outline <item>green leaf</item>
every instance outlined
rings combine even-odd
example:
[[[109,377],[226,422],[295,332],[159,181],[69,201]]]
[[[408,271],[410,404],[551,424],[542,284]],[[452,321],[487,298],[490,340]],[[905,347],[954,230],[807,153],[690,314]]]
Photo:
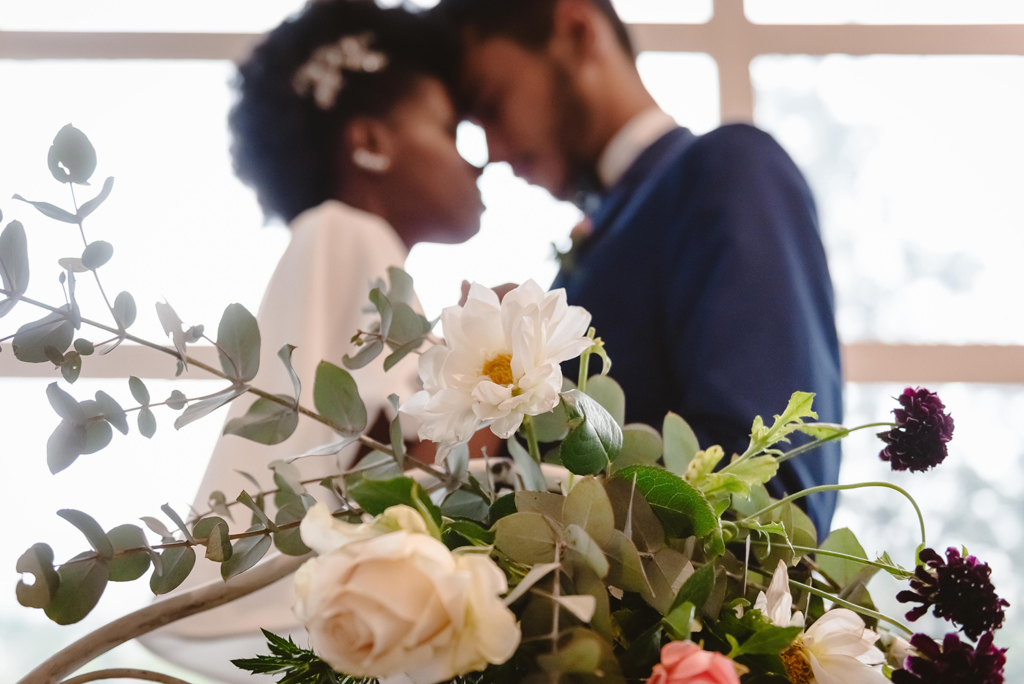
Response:
[[[62,353],[70,347],[74,336],[74,326],[69,317],[70,310],[68,306],[64,305],[54,312],[37,321],[21,326],[14,336],[12,347],[16,358],[20,361],[28,363],[43,363],[49,361],[46,352],[46,347],[52,347]]]
[[[665,528],[668,535],[673,538],[684,538],[690,536],[707,537],[720,532],[719,519],[703,494],[688,484],[681,478],[660,468],[637,465],[619,471],[612,477],[627,482],[633,482],[635,475],[636,491],[643,496]]]
[[[494,544],[495,534],[475,523],[468,520],[451,520],[445,522],[442,532],[442,539],[448,540],[452,533],[465,540],[474,546],[481,547],[489,546]]]
[[[0,279],[5,290],[13,292],[18,295],[24,294],[27,290],[30,272],[28,256],[26,233],[21,223],[13,220],[0,235]],[[0,317],[11,309],[7,308],[0,313]]]
[[[734,657],[741,655],[776,655],[786,650],[803,631],[801,626],[787,627],[768,626],[756,632],[740,646],[738,652],[734,652]]]
[[[143,407],[139,412],[137,418],[137,424],[140,434],[145,438],[150,439],[154,436],[157,429],[157,424],[155,415],[149,407]]]
[[[72,224],[77,224],[77,218],[69,212],[52,204],[44,202],[28,200],[17,194],[14,194],[13,199],[27,203],[33,206],[43,215],[61,222]]]
[[[453,492],[447,496],[441,506],[442,515],[452,518],[465,518],[483,523],[487,521],[489,509],[489,501],[474,493],[460,489]]]
[[[226,580],[238,575],[253,567],[271,548],[272,542],[270,534],[242,538],[235,542],[231,557],[221,565],[221,576]],[[261,528],[254,527],[247,531],[253,532]]]
[[[543,443],[560,441],[566,437],[569,429],[568,420],[565,407],[561,399],[554,409],[548,413],[533,417],[535,431],[539,442]]]
[[[97,159],[95,149],[85,134],[70,124],[66,124],[57,134],[48,152],[47,163],[53,177],[61,183],[73,183],[81,185],[87,184],[97,165]]]
[[[164,523],[158,519],[150,516],[144,516],[139,519],[144,522],[148,528],[156,534],[160,536],[165,543],[169,543],[174,541],[173,535]]]
[[[114,551],[110,540],[95,519],[83,512],[72,509],[62,509],[57,512],[58,516],[69,522],[81,531],[95,551],[106,560],[112,559]]]
[[[169,593],[181,585],[191,572],[196,562],[196,554],[193,547],[181,546],[164,549],[160,554],[160,564],[159,573],[155,568],[150,580],[150,589],[157,596]]]
[[[189,542],[195,543],[195,539],[189,531],[185,523],[173,508],[168,504],[161,505],[161,510],[171,519]]]
[[[97,209],[109,196],[112,190],[114,182],[114,177],[108,177],[104,182],[102,189],[96,196],[85,202],[80,206],[77,214],[77,218],[79,222],[83,221]]]
[[[110,243],[103,241],[96,241],[87,245],[81,256],[81,260],[84,266],[90,270],[95,270],[106,264],[113,256],[113,247]]]
[[[135,322],[137,315],[137,308],[133,296],[128,292],[123,290],[115,299],[113,306],[113,314],[118,325],[122,329],[127,329]]]
[[[292,364],[292,356],[296,347],[287,343],[278,351],[278,355],[286,369],[292,383],[296,405],[298,404],[301,393],[301,381]]]
[[[389,334],[393,313],[393,309],[390,301],[379,288],[375,288],[370,291],[369,296],[370,301],[375,307],[380,317],[380,325],[378,333],[382,339],[387,339]]]
[[[428,527],[439,535],[442,522],[441,510],[430,500],[429,496],[415,480],[405,477],[388,480],[363,480],[350,487],[349,496],[360,505],[366,513],[375,516],[382,514],[386,509],[396,505],[407,505],[419,511],[423,516]]]
[[[201,542],[206,548],[205,558],[215,562],[222,563],[231,558],[232,550],[228,525],[221,517],[211,516],[198,521],[193,528],[193,536]]]
[[[615,531],[615,518],[611,503],[601,483],[593,477],[586,477],[575,484],[564,500],[561,519],[564,525],[578,525],[602,548],[609,543]]]
[[[681,476],[685,474],[690,463],[701,448],[694,432],[687,422],[680,416],[670,411],[665,417],[663,425],[665,467],[671,472]]]
[[[545,492],[520,491],[514,493],[515,501],[515,510],[519,512],[532,512],[544,515],[556,523],[561,524],[565,497],[560,494]]]
[[[75,350],[82,356],[89,356],[93,354],[95,350],[94,345],[90,341],[83,338],[80,338],[75,340],[73,345]]]
[[[514,493],[510,493],[499,497],[490,505],[488,519],[489,523],[493,526],[501,519],[517,512]]]
[[[691,633],[691,625],[695,615],[695,606],[687,601],[677,606],[673,607],[663,619],[662,624],[673,640],[680,641],[689,640]]]
[[[400,469],[404,469],[406,454],[404,435],[401,424],[400,415],[396,410],[395,418],[390,422],[389,431],[389,439],[394,456],[394,460]]]
[[[387,295],[388,300],[395,304],[402,304],[411,305],[415,296],[413,278],[405,271],[396,267],[390,267],[387,269],[390,286]]]
[[[389,371],[403,359],[411,353],[419,349],[426,338],[416,338],[398,348],[386,358],[383,365],[385,372]]]
[[[570,524],[565,527],[565,532],[570,559],[578,564],[588,566],[598,577],[605,578],[609,572],[609,562],[599,546],[581,526],[574,524]]]
[[[625,394],[620,385],[610,377],[605,375],[599,375],[588,379],[586,394],[599,403],[613,418],[620,427],[624,425],[625,419],[625,405],[626,399]]]
[[[355,381],[348,372],[326,361],[322,361],[317,368],[314,389],[314,404],[318,412],[329,420],[337,428],[346,433],[356,433],[364,431],[367,424],[367,415],[365,406],[359,395]]]
[[[143,531],[137,525],[125,524],[112,529],[106,533],[112,544],[115,556],[109,563],[109,581],[124,582],[137,580],[144,575],[151,565],[150,556],[145,549],[146,541]],[[127,553],[128,549],[142,549]]]
[[[273,543],[281,553],[291,556],[304,556],[312,551],[302,542],[299,526],[286,529],[283,529],[273,535]],[[279,527],[298,522],[304,518],[306,512],[301,503],[293,503],[279,509],[275,517],[275,522]]]
[[[714,563],[708,562],[687,579],[678,592],[672,604],[672,609],[677,608],[685,603],[690,603],[698,609],[702,609],[710,597],[715,585],[716,577],[716,571]]]
[[[127,435],[129,431],[126,413],[116,401],[109,395],[102,391],[98,391],[95,396],[95,400],[101,412],[102,417],[106,420],[122,434]]]
[[[156,302],[155,307],[162,327],[165,333],[171,337],[174,346],[180,357],[179,362],[183,365],[187,354],[185,333],[183,329],[183,323],[171,306],[164,302]]]
[[[51,406],[60,417],[69,420],[77,422],[84,422],[86,419],[86,415],[78,401],[73,398],[70,394],[61,389],[57,383],[51,383],[46,390],[47,398]]]
[[[74,384],[80,376],[82,365],[82,357],[77,351],[69,351],[64,358],[64,362],[61,366],[62,377],[70,384]]]
[[[430,332],[431,326],[427,319],[413,310],[409,304],[392,301],[393,307],[393,314],[388,341],[388,346],[394,351],[406,345],[416,339],[422,338]]]
[[[817,439],[840,439],[849,435],[849,430],[841,425],[836,424],[818,423],[809,423],[798,426],[798,430]]]
[[[129,388],[133,397],[143,406],[150,404],[150,394],[143,381],[134,376],[129,376]]]
[[[618,470],[633,465],[656,465],[663,454],[663,443],[662,436],[650,426],[642,424],[631,424],[623,427],[623,448],[613,465],[613,470]]]
[[[565,405],[570,427],[569,433],[560,445],[559,456],[562,464],[573,473],[581,475],[597,474],[603,471],[618,455],[621,450],[623,437],[621,429],[612,417],[599,403],[578,390],[572,390],[561,395]]]
[[[52,475],[67,469],[82,453],[86,445],[87,430],[84,424],[65,419],[56,428],[47,441],[47,465]]]
[[[258,372],[260,361],[261,336],[256,319],[243,305],[235,303],[226,308],[219,325],[217,343],[222,368],[227,376],[241,382],[251,382]]]
[[[366,366],[380,355],[384,349],[384,342],[380,339],[374,338],[363,344],[358,353],[353,356],[346,354],[342,360],[345,367],[351,370],[357,370]]]
[[[291,407],[263,398],[254,402],[245,415],[230,420],[224,427],[223,434],[236,435],[257,443],[267,445],[274,445],[284,442],[294,433],[299,421],[298,413]],[[284,395],[277,395],[281,398],[291,402],[291,398]]]
[[[31,574],[35,581],[30,585],[21,580],[17,583],[16,594],[19,603],[23,606],[30,608],[43,609],[47,607],[58,590],[60,581],[59,575],[53,568],[54,555],[50,545],[38,543],[28,549],[18,560],[15,568],[17,572]]]
[[[788,435],[799,429],[803,423],[803,419],[808,417],[817,419],[817,415],[812,409],[814,393],[794,392],[784,412],[780,415],[776,415],[773,425],[769,427],[764,424],[761,417],[757,416],[754,421],[751,433],[751,447],[755,452],[771,446],[781,441],[787,441]]]
[[[108,562],[102,558],[98,558],[89,551],[78,556],[58,569],[59,587],[45,611],[48,618],[57,624],[66,625],[77,623],[87,616],[98,603],[108,582]]]
[[[841,587],[846,587],[856,579],[865,565],[854,561],[823,555],[817,555],[816,561],[822,572],[835,582]],[[841,528],[831,532],[820,548],[860,558],[867,560],[867,555],[853,532],[847,528]]]
[[[259,494],[255,502],[250,495],[243,490],[235,500],[241,503],[252,511],[254,518],[254,522],[259,521],[265,527],[272,532],[278,531],[276,524],[271,521],[266,515],[263,504],[263,495]]]
[[[514,561],[527,565],[532,565],[553,562],[555,554],[555,547],[558,542],[558,537],[549,519],[539,513],[526,512],[512,514],[498,520],[494,527],[496,548]]]
[[[623,532],[616,530],[611,539],[604,549],[609,562],[609,572],[606,578],[607,584],[628,591],[638,593],[650,588],[649,586],[640,555],[635,545]]]
[[[525,490],[543,492],[547,490],[547,482],[540,465],[531,457],[529,453],[518,441],[514,435],[507,440],[508,449],[513,459],[516,472],[522,481]]]
[[[232,401],[239,396],[247,392],[248,386],[238,387],[234,386],[201,401],[191,403],[174,422],[175,429],[179,430],[189,424],[206,416]]]

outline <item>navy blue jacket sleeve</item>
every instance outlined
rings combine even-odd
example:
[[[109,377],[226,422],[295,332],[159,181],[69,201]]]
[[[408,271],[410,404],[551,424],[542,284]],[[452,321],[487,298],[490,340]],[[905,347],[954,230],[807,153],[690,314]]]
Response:
[[[679,413],[692,425],[702,445],[720,444],[729,452],[741,453],[747,445],[752,416],[761,415],[767,422],[784,408],[793,391],[816,392],[814,406],[822,422],[842,422],[841,373],[831,285],[811,193],[794,163],[769,135],[748,126],[727,126],[698,140],[685,156],[682,178],[693,187],[699,200],[687,202],[667,241],[662,268],[663,342],[671,370]],[[784,464],[769,489],[775,494],[838,481],[840,454],[837,443]],[[835,492],[809,496],[806,508],[822,536],[828,532],[835,503]]]

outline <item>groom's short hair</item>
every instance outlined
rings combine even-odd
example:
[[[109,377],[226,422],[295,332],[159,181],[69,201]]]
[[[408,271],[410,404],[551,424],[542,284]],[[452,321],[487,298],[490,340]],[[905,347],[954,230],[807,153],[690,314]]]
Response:
[[[472,28],[482,38],[501,36],[509,38],[524,47],[535,50],[543,48],[551,38],[554,28],[554,10],[559,0],[441,0],[435,11],[455,26]],[[611,0],[586,0],[599,11],[610,23],[622,48],[631,56],[636,56],[627,28],[615,10]]]

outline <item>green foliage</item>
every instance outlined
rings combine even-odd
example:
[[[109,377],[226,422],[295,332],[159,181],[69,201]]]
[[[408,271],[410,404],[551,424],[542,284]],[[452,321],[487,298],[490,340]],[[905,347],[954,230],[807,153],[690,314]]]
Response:
[[[837,583],[840,587],[844,587],[851,583],[866,566],[855,561],[823,555],[819,555],[816,561],[818,566],[825,575]],[[820,547],[825,550],[837,552],[867,560],[867,556],[863,548],[852,531],[847,528],[832,531]]]
[[[127,551],[131,549],[144,549],[146,542],[143,531],[137,525],[126,524],[114,528],[107,532],[107,536],[113,547],[114,556],[109,563],[109,581],[124,582],[134,581],[142,577],[152,564],[148,552],[144,550]]]
[[[252,568],[270,550],[272,543],[272,538],[261,525],[248,528],[247,533],[265,532],[255,536],[243,537],[234,543],[230,557],[221,564],[221,574],[225,581]]]
[[[298,425],[299,417],[295,409],[289,403],[283,404],[264,398],[258,398],[244,415],[230,420],[224,427],[223,434],[232,434],[260,444],[275,445],[284,442],[293,434]],[[286,402],[291,402],[292,398],[285,395],[277,395]]]
[[[65,305],[41,319],[21,326],[13,338],[12,347],[17,360],[28,363],[43,363],[50,360],[46,353],[48,346],[61,353],[65,352],[70,346],[73,340],[75,327],[70,318],[70,307]]]
[[[97,163],[97,157],[95,149],[85,134],[70,124],[66,124],[57,134],[48,152],[47,163],[51,173],[56,180],[62,183],[86,184],[95,170]]]
[[[568,434],[560,445],[559,456],[562,464],[573,473],[580,475],[590,475],[597,474],[605,470],[621,451],[623,438],[621,429],[612,416],[595,400],[578,390],[572,390],[562,394],[562,400],[565,405],[570,428]]]
[[[496,547],[514,561],[527,565],[532,565],[553,562],[555,555],[555,546],[560,542],[554,524],[542,514],[533,512],[518,512],[499,519],[494,527]]]
[[[0,319],[11,311],[17,302],[18,296],[24,294],[27,290],[29,282],[29,265],[26,233],[21,223],[13,220],[0,234],[0,279],[4,290],[12,293],[8,298],[0,302]]]
[[[359,504],[366,513],[376,516],[381,514],[388,508],[395,505],[407,505],[421,513],[428,527],[435,536],[439,537],[442,518],[440,509],[432,502],[427,494],[415,480],[405,477],[382,481],[364,480],[352,486],[349,491],[350,497]]]
[[[547,481],[543,474],[540,464],[535,461],[514,435],[507,440],[508,448],[516,467],[516,471],[525,490],[542,492],[547,490]]]
[[[323,360],[317,367],[314,389],[314,403],[318,412],[344,433],[357,433],[365,429],[367,424],[367,415],[365,406],[359,395],[355,381],[348,372]]]
[[[15,568],[17,572],[32,575],[34,582],[30,585],[19,579],[16,589],[16,596],[21,605],[32,608],[43,609],[48,606],[59,588],[60,578],[53,566],[54,556],[50,546],[42,543],[37,543],[27,550],[18,560]]]
[[[626,399],[624,391],[618,383],[610,377],[605,375],[599,375],[588,379],[586,393],[604,408],[620,427],[625,424],[625,405]]]
[[[817,419],[817,415],[812,409],[814,393],[794,392],[785,410],[781,415],[776,415],[773,423],[770,427],[765,425],[761,417],[757,416],[754,421],[751,432],[751,441],[747,453],[756,453],[781,441],[788,441],[787,436],[800,429],[803,424],[803,419],[808,417]]]
[[[89,270],[95,270],[103,266],[112,258],[114,249],[110,243],[103,241],[96,241],[87,245],[84,250],[81,257],[82,264]]]
[[[67,625],[79,622],[97,605],[108,583],[109,572],[107,560],[89,551],[77,556],[59,568],[59,584],[56,592],[45,609],[46,616],[54,622],[61,625]]]
[[[632,466],[616,473],[613,478],[629,483],[633,482],[635,476],[636,491],[643,496],[664,527],[669,536],[675,538],[684,538],[690,536],[705,538],[720,533],[719,519],[703,494],[688,484],[681,478],[667,471],[652,466]]]
[[[692,429],[684,419],[673,412],[669,412],[666,416],[663,423],[664,455],[666,469],[675,474],[681,476],[685,475],[689,465],[700,449],[698,440]]]
[[[351,677],[337,673],[324,662],[312,651],[298,647],[290,637],[287,640],[266,630],[262,631],[268,642],[270,654],[244,659],[238,659],[230,661],[237,667],[253,674],[279,675],[278,684],[377,684],[377,679]]]
[[[196,553],[192,547],[184,546],[176,546],[162,550],[159,556],[160,560],[159,568],[155,568],[150,580],[151,591],[156,595],[166,594],[177,588],[190,574],[196,562]]]
[[[259,371],[261,338],[256,318],[243,306],[236,303],[228,306],[221,319],[218,330],[217,347],[222,369],[227,376],[241,383],[251,382]]]

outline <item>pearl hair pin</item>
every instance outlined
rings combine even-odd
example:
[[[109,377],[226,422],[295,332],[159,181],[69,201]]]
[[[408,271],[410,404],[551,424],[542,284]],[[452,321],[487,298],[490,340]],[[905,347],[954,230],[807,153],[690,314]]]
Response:
[[[338,96],[344,85],[343,71],[373,73],[383,70],[388,64],[388,58],[384,53],[372,50],[370,46],[376,36],[371,32],[366,32],[356,35],[344,36],[334,43],[322,46],[315,50],[309,60],[296,71],[292,83],[295,92],[302,97],[312,96],[318,108],[327,111],[334,107]]]

